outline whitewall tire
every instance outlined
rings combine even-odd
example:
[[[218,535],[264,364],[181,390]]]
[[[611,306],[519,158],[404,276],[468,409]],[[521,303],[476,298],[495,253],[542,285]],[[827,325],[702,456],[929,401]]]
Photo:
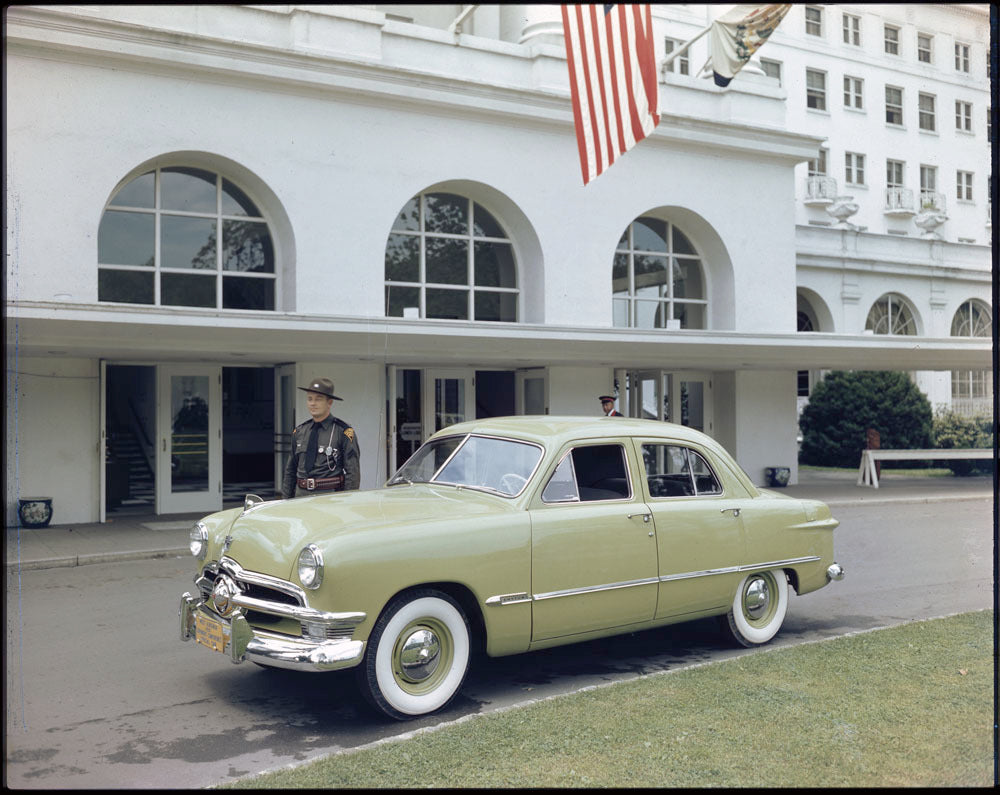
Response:
[[[726,617],[729,632],[738,643],[747,647],[759,646],[771,640],[781,627],[787,610],[789,586],[784,571],[779,568],[765,571],[752,572],[742,579],[734,597],[731,607]]]

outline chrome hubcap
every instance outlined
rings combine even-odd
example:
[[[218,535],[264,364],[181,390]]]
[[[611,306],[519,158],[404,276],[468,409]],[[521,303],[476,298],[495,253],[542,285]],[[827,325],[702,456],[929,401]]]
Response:
[[[401,645],[399,658],[402,676],[412,682],[422,682],[432,676],[440,663],[441,655],[441,644],[435,633],[426,628],[420,628],[412,632]]]
[[[744,609],[749,618],[754,619],[759,619],[767,612],[770,600],[770,591],[767,581],[762,578],[756,578],[747,585],[744,594]]]

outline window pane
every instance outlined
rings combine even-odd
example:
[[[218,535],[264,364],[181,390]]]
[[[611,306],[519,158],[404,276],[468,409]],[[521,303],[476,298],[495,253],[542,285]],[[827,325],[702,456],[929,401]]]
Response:
[[[451,290],[427,288],[426,293],[426,317],[444,319],[468,319],[468,290]]]
[[[500,225],[492,215],[479,205],[474,203],[474,226],[473,235],[481,237],[493,237],[506,239],[507,237]]]
[[[693,298],[700,299],[705,298],[700,265],[697,261],[675,258],[673,273],[673,297],[678,298]]]
[[[214,274],[206,275],[197,275],[161,273],[161,290],[160,301],[161,305],[195,306],[200,307],[216,307],[216,279]]]
[[[243,191],[224,178],[222,182],[221,209],[222,215],[233,215],[255,217],[261,217],[261,213],[256,206]]]
[[[617,246],[617,250],[628,250],[629,246],[628,237],[628,228],[626,228]]]
[[[661,252],[667,252],[666,233],[666,222],[651,218],[644,217],[636,220],[633,224],[633,246],[634,250]]]
[[[393,230],[404,230],[415,231],[419,230],[419,210],[418,197],[415,197],[408,201],[395,220],[393,226]]]
[[[634,303],[634,327],[642,329],[666,328],[666,321],[669,317],[669,307],[666,301],[636,299]]]
[[[469,201],[465,197],[446,193],[431,193],[425,195],[425,231],[455,234],[469,234],[468,209]]]
[[[514,259],[511,245],[506,243],[476,242],[474,246],[475,282],[476,286],[487,286],[512,288],[516,286]]]
[[[392,317],[419,317],[420,291],[417,287],[403,287],[386,285],[386,315]]]
[[[613,327],[629,327],[628,316],[628,311],[629,303],[627,299],[614,298],[613,301]]]
[[[128,265],[153,267],[155,246],[155,218],[152,214],[110,211],[105,212],[99,225],[98,236],[98,261],[102,264]]]
[[[650,255],[634,255],[634,265],[635,295],[663,297],[667,295],[667,258]]]
[[[155,172],[148,172],[132,180],[122,187],[111,200],[110,205],[121,206],[151,208],[155,207]]]
[[[232,271],[264,273],[274,273],[274,255],[272,243],[265,223],[259,222],[223,220],[223,266],[225,270]]]
[[[390,234],[386,247],[385,258],[385,279],[392,281],[405,281],[414,282],[419,281],[419,248],[420,238],[414,235]]]
[[[223,276],[223,308],[265,310],[273,310],[275,306],[275,283],[273,279],[259,278],[245,278],[234,276]]]
[[[686,496],[692,496],[694,491],[686,454],[688,449],[674,445],[646,444],[641,447],[650,495],[655,498]]]
[[[688,450],[690,466],[694,477],[696,489],[698,495],[707,494],[721,494],[722,490],[711,469],[703,457],[699,454],[691,450]]]
[[[628,274],[629,264],[629,255],[625,254],[615,254],[613,264],[613,278],[612,287],[614,296],[627,296],[629,293],[629,278]]]
[[[198,169],[175,167],[161,170],[161,208],[171,210],[180,210],[190,212],[215,213],[217,208],[216,203],[216,174]]]
[[[98,301],[154,304],[154,289],[153,272],[124,271],[104,269],[98,269]]]
[[[162,215],[161,220],[161,267],[166,268],[216,269],[216,220],[210,219],[194,218]]]
[[[705,321],[706,307],[702,304],[698,304],[679,302],[673,303],[673,318],[680,321],[681,329],[703,329],[708,328]]]
[[[694,247],[685,234],[680,231],[676,226],[672,227],[673,245],[673,253],[678,254],[685,254],[698,255]]]
[[[454,284],[468,284],[468,240],[462,240],[427,237],[425,241],[426,251],[426,282],[431,283]]]
[[[500,293],[476,291],[474,298],[475,303],[474,307],[475,315],[474,320],[482,321],[516,322],[517,318],[516,310],[517,302],[517,295],[510,293]]]

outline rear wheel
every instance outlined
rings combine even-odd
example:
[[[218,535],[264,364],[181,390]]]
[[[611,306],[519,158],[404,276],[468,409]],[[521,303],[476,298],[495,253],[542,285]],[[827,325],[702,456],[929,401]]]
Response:
[[[459,605],[448,595],[432,589],[420,589],[399,595],[389,604],[377,621],[369,639],[365,657],[358,669],[359,684],[366,699],[383,713],[400,721],[434,712],[446,706],[461,687],[468,669],[470,653],[470,634],[467,620]]]
[[[743,646],[751,647],[763,644],[771,640],[780,628],[786,613],[788,600],[788,585],[785,573],[781,568],[747,574],[740,583],[724,624],[734,639]]]

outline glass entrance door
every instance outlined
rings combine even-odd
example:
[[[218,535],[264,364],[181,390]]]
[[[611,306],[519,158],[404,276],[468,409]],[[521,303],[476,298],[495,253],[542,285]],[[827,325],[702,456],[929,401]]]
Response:
[[[442,370],[428,369],[424,371],[422,439],[426,440],[431,434],[445,427],[474,418],[474,389],[472,372],[467,370]]]
[[[157,367],[157,427],[156,514],[220,510],[222,506],[221,383],[221,367],[201,365],[163,365]]]
[[[291,435],[295,427],[295,410],[296,388],[294,381],[295,377],[295,366],[291,364],[277,365],[274,370],[275,385],[274,390],[274,489],[276,494],[280,494],[285,467],[291,454]]]
[[[629,377],[629,416],[671,422],[693,428],[711,435],[713,431],[712,406],[712,383],[710,374],[701,372],[633,371]]]

